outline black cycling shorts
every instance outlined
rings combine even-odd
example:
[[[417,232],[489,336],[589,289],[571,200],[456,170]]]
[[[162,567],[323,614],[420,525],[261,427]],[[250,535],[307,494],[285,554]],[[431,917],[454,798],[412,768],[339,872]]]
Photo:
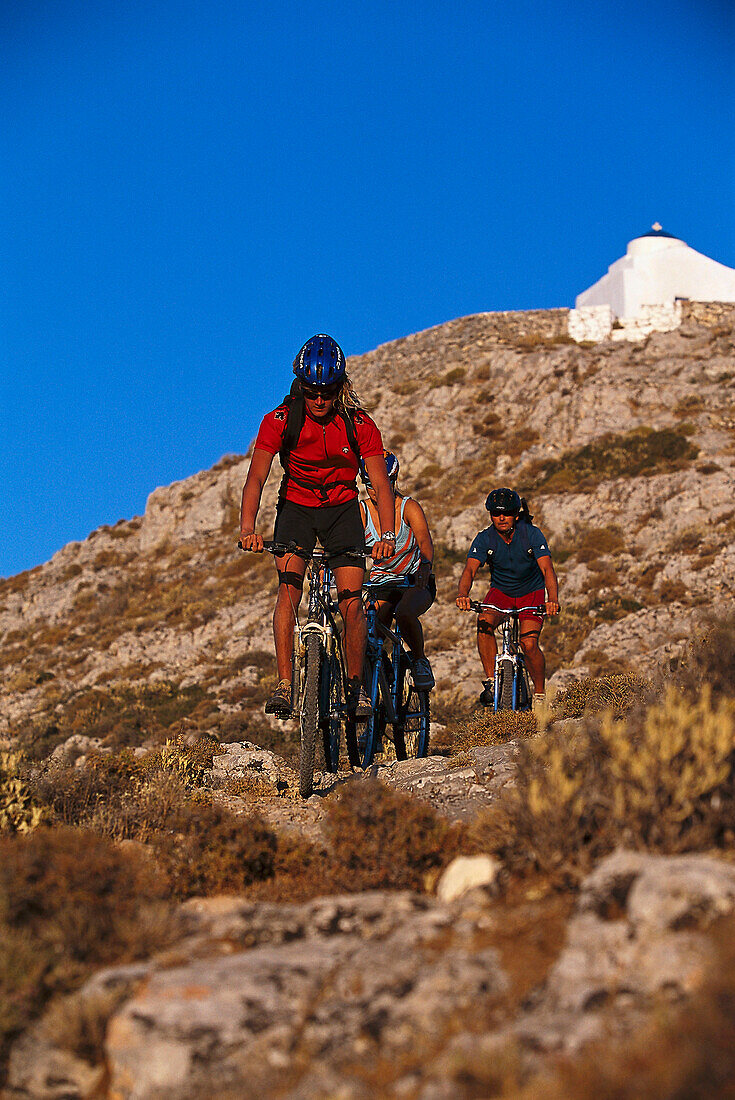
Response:
[[[375,598],[392,602],[395,607],[407,590],[405,587],[393,587],[390,583],[386,583],[372,590]],[[436,600],[437,590],[435,575],[431,573],[424,589],[431,595],[431,602],[429,605],[430,608]],[[416,583],[416,573],[408,574],[408,579],[410,582],[410,587],[414,587]]]
[[[345,566],[360,567],[359,559],[344,555],[345,550],[357,549],[364,553],[365,549],[364,530],[357,497],[347,503],[317,507],[304,506],[287,500],[279,500],[277,507],[273,541],[281,543],[295,542],[309,554],[314,548],[317,538],[330,557],[330,568]]]

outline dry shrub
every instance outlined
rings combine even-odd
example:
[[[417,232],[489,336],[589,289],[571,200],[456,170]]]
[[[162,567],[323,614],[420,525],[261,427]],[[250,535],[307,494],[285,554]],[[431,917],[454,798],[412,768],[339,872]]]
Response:
[[[496,713],[492,710],[485,710],[474,715],[450,728],[452,738],[451,743],[453,752],[462,752],[475,745],[496,745],[520,738],[533,737],[537,731],[537,723],[534,715],[530,712],[502,711]]]
[[[668,472],[683,468],[698,457],[700,450],[685,437],[692,425],[682,424],[678,428],[657,430],[642,427],[620,435],[609,433],[582,447],[566,452],[558,459],[541,460],[531,464],[525,474],[524,484],[537,490],[543,487],[547,492],[592,491],[602,480]]]
[[[652,683],[634,674],[627,673],[621,675],[586,678],[574,683],[558,693],[553,702],[554,717],[563,719],[570,718],[578,718],[585,714],[596,714],[603,710],[610,710],[616,718],[626,713],[637,704],[651,699]]]
[[[167,740],[164,746],[144,758],[142,762],[143,773],[149,775],[157,771],[172,772],[180,778],[184,786],[190,790],[205,785],[207,781],[207,772],[212,768],[214,755],[222,752],[218,740],[212,736],[180,735],[175,738]]]
[[[41,728],[12,731],[36,759],[49,754],[54,747],[76,733],[100,739],[105,746],[116,748],[140,746],[145,741],[163,741],[169,733],[177,732],[177,725],[182,719],[193,715],[205,703],[214,705],[200,685],[192,685],[182,688],[174,681],[163,681],[143,686],[118,684],[107,689],[93,688],[82,691],[66,701],[55,716],[53,724]]]
[[[335,889],[352,892],[375,889],[401,889],[424,890],[429,881],[458,853],[463,834],[460,828],[447,822],[428,804],[405,793],[389,789],[376,781],[355,781],[345,785],[337,797],[329,801],[327,807],[326,830],[332,849],[332,884]]]
[[[684,583],[678,579],[667,579],[662,582],[658,590],[659,599],[663,603],[669,603],[682,601],[687,596],[687,589]]]
[[[52,994],[76,989],[95,966],[131,961],[159,948],[170,936],[175,926],[164,898],[166,883],[142,851],[123,848],[86,830],[40,828],[29,835],[0,839],[0,1058],[6,1054],[9,1043],[35,1015]]]
[[[701,395],[691,394],[680,399],[676,404],[673,411],[674,415],[680,418],[695,414],[703,410],[705,403]]]
[[[624,545],[624,540],[622,532],[619,526],[613,524],[602,526],[583,526],[573,530],[570,534],[568,542],[556,555],[557,561],[561,562],[574,555],[579,562],[593,563],[601,556],[613,554],[622,549]]]
[[[731,1100],[735,1093],[735,919],[730,917],[722,921],[714,936],[714,958],[703,986],[686,1007],[679,1009],[663,1006],[658,1017],[638,1034],[628,1038],[624,1043],[607,1040],[594,1044],[575,1060],[564,1060],[556,1071],[511,1094],[521,1100],[586,1100],[590,1097],[608,1100]]]
[[[476,825],[476,839],[485,849],[497,852],[512,871],[537,871],[575,884],[594,862],[618,846],[670,853],[732,845],[735,808],[735,710],[728,700],[714,707],[707,689],[693,702],[670,689],[663,702],[624,722],[614,720],[610,713],[583,721],[576,730],[548,730],[545,736],[519,742],[517,787],[505,791],[498,804],[486,812]]]
[[[675,681],[690,698],[701,690],[704,684],[708,685],[714,699],[735,697],[735,611],[728,611],[707,617],[687,647],[675,672]]]
[[[248,817],[238,816],[212,801],[211,795],[199,794],[171,805],[163,823],[163,827],[151,835],[149,841],[158,861],[166,872],[173,896],[182,899],[197,895],[242,893],[253,883],[274,877],[276,866],[277,836],[257,815]]]
[[[32,787],[21,773],[22,755],[16,752],[0,750],[0,833],[27,833],[42,823],[46,815],[43,806],[37,804]]]
[[[594,623],[587,606],[569,603],[564,605],[563,614],[545,623],[542,635],[542,645],[547,661],[547,676],[555,671],[568,665],[594,627]]]
[[[131,798],[142,781],[144,770],[143,762],[135,758],[130,749],[115,753],[103,754],[94,753],[89,756],[84,767],[52,765],[31,780],[31,787],[34,797],[52,812],[55,822],[69,826],[90,824],[95,818],[100,807],[104,805],[108,819],[114,819],[121,808],[123,802]],[[129,833],[112,829],[110,835],[126,837]]]

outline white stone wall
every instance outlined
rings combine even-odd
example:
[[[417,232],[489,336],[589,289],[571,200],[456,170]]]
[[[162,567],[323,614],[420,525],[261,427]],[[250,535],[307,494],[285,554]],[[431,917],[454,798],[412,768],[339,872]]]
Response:
[[[682,319],[682,302],[676,302],[672,305],[642,305],[639,312],[635,317],[622,318],[618,320],[610,335],[613,340],[642,340],[653,332],[659,332],[670,331],[680,326]]]
[[[577,342],[600,342],[610,338],[613,320],[613,313],[610,305],[584,307],[570,310],[568,317],[568,334]]]

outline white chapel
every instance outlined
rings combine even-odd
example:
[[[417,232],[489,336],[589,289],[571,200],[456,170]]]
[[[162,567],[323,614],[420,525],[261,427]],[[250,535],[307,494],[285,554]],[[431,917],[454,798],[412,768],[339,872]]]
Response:
[[[656,222],[651,230],[629,242],[625,255],[613,263],[604,276],[576,298],[576,307],[609,305],[615,318],[634,318],[646,306],[673,306],[676,300],[735,302],[735,270],[717,262],[691,248],[683,241],[664,231]]]
[[[574,309],[569,314],[569,330],[574,339],[604,339],[609,334],[614,339],[639,339],[652,331],[670,330],[681,323],[683,305],[687,302],[735,303],[735,270],[696,251],[655,223],[650,231],[628,242],[625,255],[609,266],[607,274],[577,296]]]

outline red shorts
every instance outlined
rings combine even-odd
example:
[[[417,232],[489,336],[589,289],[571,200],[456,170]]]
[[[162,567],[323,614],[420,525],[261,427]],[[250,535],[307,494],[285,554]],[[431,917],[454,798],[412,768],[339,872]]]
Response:
[[[482,602],[493,604],[500,608],[511,610],[520,607],[545,607],[545,589],[536,590],[523,596],[516,597],[505,594],[499,588],[491,587]],[[543,623],[543,617],[535,614],[530,611],[520,611],[519,618],[520,622],[529,621],[537,625],[540,629]]]

